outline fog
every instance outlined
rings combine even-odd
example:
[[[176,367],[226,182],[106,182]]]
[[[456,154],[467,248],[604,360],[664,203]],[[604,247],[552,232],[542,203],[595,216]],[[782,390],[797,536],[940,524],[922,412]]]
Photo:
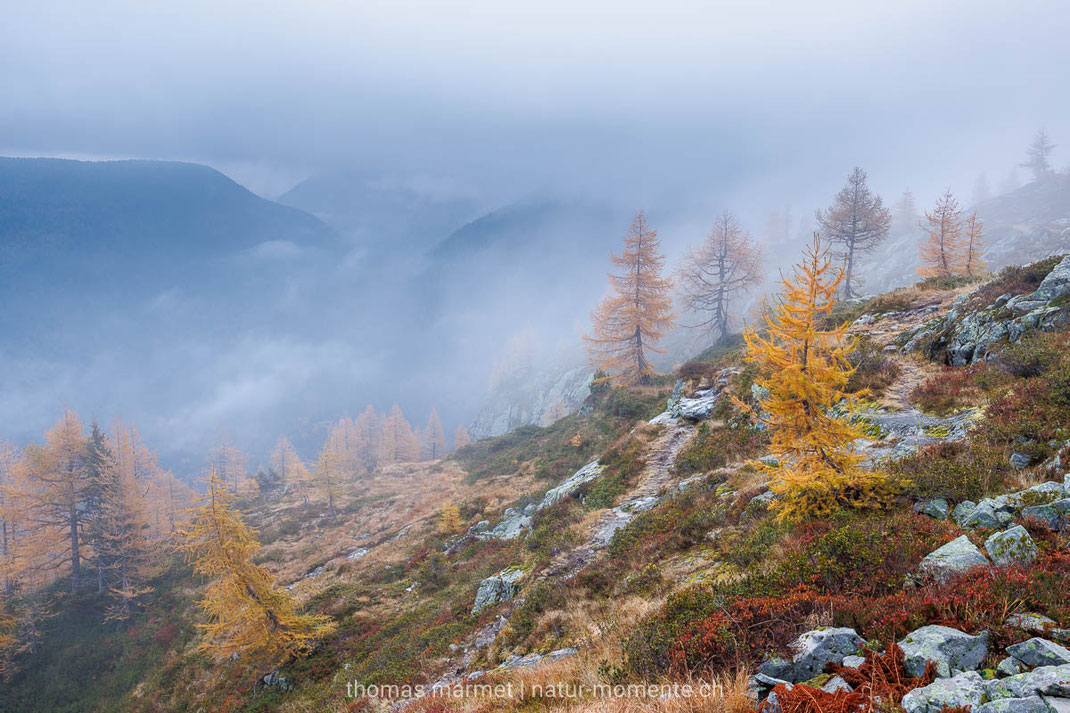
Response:
[[[313,210],[338,233],[335,243],[313,246],[280,237],[241,251],[228,268],[243,277],[228,284],[226,323],[201,319],[196,282],[176,280],[107,313],[116,331],[74,359],[58,347],[40,348],[36,331],[4,345],[0,437],[24,439],[38,435],[63,405],[133,420],[184,475],[193,475],[208,444],[224,428],[259,459],[282,431],[295,436],[305,457],[329,420],[398,401],[417,425],[435,405],[451,430],[474,417],[508,337],[531,327],[544,353],[575,362],[587,315],[604,288],[605,255],[622,237],[631,211],[646,207],[672,263],[722,209],[735,211],[744,227],[759,236],[770,212],[791,206],[794,236],[807,233],[814,210],[827,205],[853,165],[862,165],[889,205],[908,187],[923,208],[946,186],[968,199],[980,174],[1001,186],[1041,125],[1060,143],[1070,143],[1065,68],[1070,65],[1070,7],[1057,0],[1006,2],[594,2],[270,2],[193,0],[183,3],[60,0],[48,3],[5,3],[0,14],[0,155],[92,159],[143,158],[198,162],[214,167],[261,196],[295,204],[290,189],[309,177],[348,176],[367,199],[349,215]],[[493,210],[542,205],[503,249],[435,249],[456,228]],[[166,325],[145,332],[143,315],[154,310]],[[420,205],[420,225],[409,223],[411,205]],[[254,276],[276,276],[266,292]],[[18,310],[52,309],[27,301]]]

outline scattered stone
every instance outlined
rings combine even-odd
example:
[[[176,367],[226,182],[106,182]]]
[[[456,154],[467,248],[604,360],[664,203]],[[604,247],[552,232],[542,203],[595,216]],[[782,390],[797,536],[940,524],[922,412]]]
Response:
[[[826,665],[831,662],[841,663],[845,656],[855,654],[864,641],[853,629],[843,627],[814,630],[804,633],[789,645],[794,652],[791,682],[795,683],[808,680],[823,672]]]
[[[1004,622],[1007,625],[1015,627],[1026,631],[1038,633],[1044,633],[1057,624],[1054,620],[1046,616],[1034,613],[1021,613],[1009,615]]]
[[[1061,697],[1070,697],[1070,665],[1042,666],[1031,671],[1004,678],[985,682],[985,692],[990,700],[1006,698],[1025,698],[1036,694]]]
[[[938,679],[928,686],[917,688],[907,693],[902,700],[902,707],[908,713],[938,713],[946,708],[964,706],[979,707],[985,694],[982,677],[975,671],[969,671],[950,678]]]
[[[1013,452],[1009,459],[1011,466],[1020,470],[1029,466],[1032,461],[1032,457],[1027,454],[1019,452]]]
[[[346,556],[346,560],[354,560],[359,559],[365,556],[369,551],[369,549],[364,547],[358,547]]]
[[[1020,515],[1024,518],[1033,518],[1042,521],[1049,530],[1057,530],[1061,529],[1063,519],[1060,511],[1051,505],[1037,505],[1023,508]]]
[[[969,539],[965,534],[942,546],[924,558],[920,566],[921,571],[939,581],[943,582],[958,574],[974,568],[989,565],[989,561],[985,556]]]
[[[990,498],[986,498],[980,502],[964,520],[961,524],[964,527],[973,528],[998,529],[1013,519],[1014,507],[1004,501]]]
[[[996,670],[997,674],[1003,677],[1015,675],[1024,671],[1025,667],[1016,659],[1012,656],[1008,656],[1000,661],[997,665]]]
[[[501,571],[483,580],[480,585],[475,598],[472,613],[477,614],[487,607],[510,600],[520,591],[520,582],[526,574],[524,570],[516,568],[510,568]]]
[[[1004,531],[993,534],[985,541],[985,548],[989,555],[997,566],[1006,566],[1031,562],[1037,556],[1037,548],[1027,530],[1019,524]]]
[[[974,713],[1049,713],[1048,708],[1043,699],[1038,696],[1031,696],[1024,698],[1010,698],[1000,699],[988,702],[974,709]]]
[[[1061,514],[1070,514],[1070,498],[1064,498],[1050,503],[1050,507],[1051,507]]]
[[[964,526],[964,523],[967,519],[977,507],[977,503],[968,500],[959,503],[954,509],[951,514],[952,519],[960,526]]]
[[[708,389],[701,391],[697,391],[694,398],[683,397],[678,400],[675,409],[675,415],[686,420],[695,422],[704,420],[708,418],[716,405],[718,398],[718,389]]]
[[[793,678],[793,662],[782,658],[776,657],[764,662],[758,666],[758,673],[765,676],[776,680],[789,681]]]
[[[854,690],[841,676],[834,676],[823,685],[820,689],[827,692],[832,693],[843,690],[849,692]]]
[[[758,515],[767,511],[772,503],[777,497],[771,490],[753,497],[748,503],[741,514],[741,519],[747,519]]]
[[[974,636],[953,628],[937,625],[929,625],[920,628],[907,635],[899,644],[905,655],[904,666],[907,672],[914,676],[921,676],[928,661],[935,661],[937,668],[937,676],[948,677],[958,672],[975,670],[982,662],[988,651],[987,632]]]
[[[865,663],[865,658],[862,656],[847,656],[843,659],[842,666],[852,668],[858,668]]]
[[[1070,699],[1066,698],[1057,698],[1041,696],[1042,700],[1047,704],[1049,713],[1070,713]]]
[[[584,466],[571,476],[562,484],[549,490],[544,496],[538,508],[540,510],[552,506],[562,499],[570,495],[582,485],[599,476],[606,469],[597,460]]]
[[[939,498],[915,503],[914,508],[915,512],[940,520],[944,520],[948,518],[949,514],[949,505],[946,499]]]
[[[1070,650],[1060,645],[1042,638],[1035,637],[1023,642],[1009,646],[1006,650],[1008,654],[1029,667],[1046,666],[1054,666],[1070,664]]]
[[[775,456],[769,455],[758,457],[758,461],[767,467],[776,468],[780,466],[780,462]]]

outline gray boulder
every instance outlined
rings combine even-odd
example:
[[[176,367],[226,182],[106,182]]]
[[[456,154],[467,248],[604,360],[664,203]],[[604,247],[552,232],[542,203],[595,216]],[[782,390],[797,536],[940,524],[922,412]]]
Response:
[[[964,526],[965,522],[976,508],[978,503],[966,500],[956,505],[951,514],[952,519],[960,526]]]
[[[1008,616],[1004,623],[1011,626],[1030,632],[1043,633],[1057,625],[1057,622],[1046,616],[1034,613],[1016,613]]]
[[[1031,667],[1044,666],[1054,666],[1070,664],[1070,650],[1058,644],[1042,638],[1035,637],[1023,642],[1009,646],[1006,650],[1008,654],[1027,666]]]
[[[790,644],[790,648],[794,652],[791,682],[796,683],[809,680],[823,672],[826,665],[831,662],[841,663],[845,656],[855,654],[864,641],[852,628],[829,628],[810,631],[803,634]]]
[[[1054,508],[1059,513],[1065,515],[1070,513],[1070,498],[1064,498],[1050,503],[1050,507]],[[1070,474],[1066,477],[1070,478]]]
[[[834,676],[821,686],[821,690],[831,693],[834,693],[841,690],[849,692],[854,689],[840,676]]]
[[[962,527],[993,529],[1001,527],[1013,519],[1015,507],[1004,500],[990,498],[986,498],[979,503],[961,523]]]
[[[571,476],[563,483],[547,491],[538,507],[539,510],[549,507],[575,492],[580,486],[598,477],[606,469],[597,460],[584,466]]]
[[[1023,672],[1025,668],[1022,663],[1012,656],[1008,656],[1003,659],[997,664],[996,673],[1000,676],[1005,677],[1015,675]]]
[[[758,673],[776,680],[789,681],[793,678],[793,662],[782,658],[776,657],[764,662],[758,666]]]
[[[987,633],[972,636],[956,629],[938,625],[929,625],[913,631],[898,643],[905,655],[905,668],[912,676],[921,676],[929,660],[936,662],[938,677],[948,677],[958,672],[975,670],[982,662],[988,652]]]
[[[1012,467],[1020,470],[1028,467],[1032,461],[1032,457],[1025,453],[1019,452],[1015,452],[1010,455],[1009,461]]]
[[[680,418],[691,421],[701,421],[707,419],[715,408],[718,398],[718,393],[715,388],[696,392],[694,398],[681,397],[676,405],[675,414]]]
[[[970,706],[975,708],[981,705],[985,692],[983,685],[984,681],[976,671],[969,671],[950,678],[938,679],[929,685],[912,690],[903,697],[901,705],[907,713],[938,713],[947,707]]]
[[[1042,698],[1047,705],[1049,713],[1070,713],[1070,699],[1066,698],[1042,697]]]
[[[1033,518],[1042,521],[1048,529],[1055,530],[1061,529],[1063,520],[1062,515],[1059,510],[1052,505],[1038,505],[1036,506],[1026,507],[1021,510],[1021,516],[1024,518]]]
[[[1046,703],[1038,696],[1031,696],[1024,698],[1006,698],[988,702],[974,709],[974,713],[1049,713]]]
[[[848,656],[843,659],[841,666],[853,668],[858,668],[865,663],[865,658],[862,656]]]
[[[920,566],[921,572],[941,582],[945,581],[958,574],[980,566],[989,566],[989,561],[985,556],[969,539],[965,534],[942,546],[924,558]]]
[[[985,683],[985,692],[990,700],[1009,698],[1025,698],[1036,694],[1061,697],[1070,697],[1070,664],[1059,666],[1042,666],[1027,672],[1001,679],[990,680]]]
[[[1027,530],[1019,524],[1004,531],[993,534],[985,541],[985,548],[989,555],[997,566],[1008,566],[1016,564],[1026,564],[1032,561],[1037,555],[1037,548]]]
[[[520,591],[520,583],[526,574],[524,570],[516,568],[510,568],[501,571],[483,580],[478,589],[473,606],[472,613],[478,614],[485,609],[496,604],[511,600]]]
[[[1065,488],[1060,482],[1047,481],[1008,496],[1011,503],[1018,507],[1047,504],[1063,498],[1067,495]]]
[[[918,502],[914,506],[915,512],[926,515],[935,519],[944,520],[948,518],[950,512],[947,500],[940,498],[936,499]]]

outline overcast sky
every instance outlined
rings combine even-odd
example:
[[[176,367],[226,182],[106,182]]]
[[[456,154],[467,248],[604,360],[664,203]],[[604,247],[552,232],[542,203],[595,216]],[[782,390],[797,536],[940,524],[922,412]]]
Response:
[[[994,184],[1017,159],[1036,127],[1046,125],[1057,141],[1068,142],[1066,66],[1070,66],[1070,7],[1062,0],[862,1],[741,0],[733,2],[527,1],[191,0],[180,3],[151,0],[4,2],[0,15],[0,147],[3,154],[194,159],[212,164],[265,195],[276,195],[307,174],[341,165],[396,176],[433,176],[492,201],[539,188],[618,193],[637,199],[713,189],[738,201],[782,203],[793,194],[827,194],[855,162],[866,166],[876,187],[897,192],[909,185],[921,193],[973,181],[980,170],[989,170]]]

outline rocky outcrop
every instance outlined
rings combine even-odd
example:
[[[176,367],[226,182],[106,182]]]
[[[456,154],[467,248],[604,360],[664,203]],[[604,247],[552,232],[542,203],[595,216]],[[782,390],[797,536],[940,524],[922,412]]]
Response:
[[[488,607],[511,600],[520,590],[520,583],[527,573],[523,570],[518,568],[510,568],[501,571],[483,580],[479,587],[473,605],[472,612],[475,616]]]
[[[1042,638],[1035,637],[1023,642],[1009,646],[1005,650],[1015,659],[1028,667],[1047,666],[1054,666],[1070,664],[1070,650],[1060,645]]]
[[[581,486],[600,476],[606,467],[595,461],[581,468],[561,484],[547,491],[542,500],[536,504],[530,504],[524,508],[509,508],[504,511],[502,520],[492,529],[481,528],[477,525],[470,534],[479,539],[513,540],[531,528],[532,518],[535,513],[551,506],[563,499],[570,496]]]
[[[987,681],[984,686],[985,693],[990,700],[1013,698],[1026,698],[1035,695],[1055,696],[1065,698],[1070,697],[1070,665],[1036,667],[1031,671],[1004,678]]]
[[[972,636],[959,630],[944,626],[932,625],[917,629],[906,636],[899,644],[905,655],[905,670],[913,676],[921,676],[929,660],[935,662],[938,676],[947,677],[959,672],[974,670],[981,664],[987,654],[988,648],[988,634]]]
[[[785,668],[778,677],[795,683],[809,680],[823,672],[826,665],[831,662],[840,664],[846,656],[855,654],[864,641],[852,628],[829,628],[815,630],[804,633],[789,645],[794,655],[789,668]]]
[[[1070,323],[1070,312],[1063,304],[1053,304],[1070,294],[1070,255],[1057,263],[1034,292],[1017,296],[1003,295],[992,304],[983,308],[967,311],[972,293],[959,297],[944,316],[928,321],[905,333],[902,352],[914,351],[926,343],[931,354],[946,349],[949,364],[961,366],[988,359],[997,343],[1016,342],[1026,333],[1037,330],[1048,331]]]
[[[590,385],[593,374],[586,366],[566,370],[528,371],[504,379],[491,390],[484,405],[469,428],[469,434],[475,439],[498,436],[525,425],[548,425],[565,416],[578,410],[590,392]]]
[[[965,706],[977,707],[982,703],[985,693],[982,677],[975,671],[969,671],[950,678],[938,679],[929,685],[912,690],[903,697],[901,705],[907,713],[938,713],[944,709]]]
[[[921,572],[941,582],[946,581],[956,575],[978,567],[989,566],[989,561],[985,556],[969,539],[965,534],[942,546],[924,558],[920,566]]]

